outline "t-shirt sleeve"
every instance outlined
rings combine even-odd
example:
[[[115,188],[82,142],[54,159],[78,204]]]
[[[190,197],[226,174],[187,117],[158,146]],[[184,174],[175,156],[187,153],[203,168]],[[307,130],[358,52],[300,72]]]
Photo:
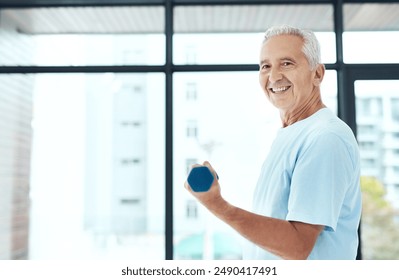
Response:
[[[291,180],[291,185],[288,204],[288,209],[287,220],[296,221],[313,224],[324,225],[326,230],[331,230],[335,231],[345,195],[354,171],[352,160],[344,141],[339,137],[332,133],[324,133],[315,138],[308,146],[303,148],[297,155],[297,159]]]

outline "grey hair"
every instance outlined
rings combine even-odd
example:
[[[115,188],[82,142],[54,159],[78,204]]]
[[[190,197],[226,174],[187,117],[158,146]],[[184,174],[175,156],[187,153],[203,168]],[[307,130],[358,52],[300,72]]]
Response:
[[[275,26],[268,29],[266,31],[264,34],[264,38],[263,43],[264,43],[271,38],[275,36],[282,35],[292,35],[297,36],[303,39],[304,43],[302,50],[307,59],[310,66],[311,70],[314,70],[317,66],[317,65],[321,63],[321,56],[320,45],[315,35],[312,31],[308,30],[304,30],[287,25],[283,25],[279,26]]]

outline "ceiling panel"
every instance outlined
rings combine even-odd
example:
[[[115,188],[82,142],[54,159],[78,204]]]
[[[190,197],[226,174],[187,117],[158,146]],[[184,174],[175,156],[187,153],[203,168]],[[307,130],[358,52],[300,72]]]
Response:
[[[346,31],[399,31],[399,4],[345,4],[344,7],[344,27]]]
[[[179,33],[204,32],[262,32],[272,25],[285,24],[289,24],[304,28],[310,28],[318,31],[322,30],[327,31],[333,31],[333,8],[329,5],[263,5],[259,6],[249,5],[247,6],[199,6],[179,7],[175,8],[175,31]]]
[[[1,10],[0,19],[12,21],[18,31],[26,34],[97,33],[163,33],[165,21],[164,8],[160,6],[120,6],[116,7],[69,7],[51,8],[11,9]],[[177,6],[174,10],[174,29],[176,33],[222,33],[262,32],[270,26],[284,23],[319,31],[333,31],[333,9],[331,5],[323,5],[240,5],[192,6]],[[399,30],[399,4],[345,4],[344,9],[344,25],[346,31]]]
[[[13,21],[16,27],[20,32],[30,34],[67,33],[128,33],[162,33],[164,29],[164,8],[160,6],[150,7],[75,7],[53,8],[15,9],[7,9],[2,11],[3,15]]]

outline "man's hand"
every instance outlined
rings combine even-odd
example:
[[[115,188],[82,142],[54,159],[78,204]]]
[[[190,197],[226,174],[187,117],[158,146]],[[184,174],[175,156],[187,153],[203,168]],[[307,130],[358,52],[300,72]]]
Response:
[[[202,164],[204,165],[196,164],[191,167],[193,168],[202,166],[206,166],[211,172],[214,178],[214,179],[211,186],[208,191],[204,192],[197,192],[193,191],[191,187],[187,181],[186,181],[184,185],[187,190],[195,197],[207,208],[212,211],[213,211],[219,206],[221,206],[220,203],[223,199],[221,195],[221,190],[218,179],[218,176],[214,169],[208,161],[206,161]]]

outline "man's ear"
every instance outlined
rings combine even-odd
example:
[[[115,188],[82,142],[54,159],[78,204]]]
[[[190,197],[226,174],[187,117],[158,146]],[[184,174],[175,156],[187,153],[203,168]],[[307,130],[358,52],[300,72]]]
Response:
[[[318,64],[318,66],[316,68],[314,75],[314,85],[319,87],[324,77],[325,72],[325,68],[324,64]]]

